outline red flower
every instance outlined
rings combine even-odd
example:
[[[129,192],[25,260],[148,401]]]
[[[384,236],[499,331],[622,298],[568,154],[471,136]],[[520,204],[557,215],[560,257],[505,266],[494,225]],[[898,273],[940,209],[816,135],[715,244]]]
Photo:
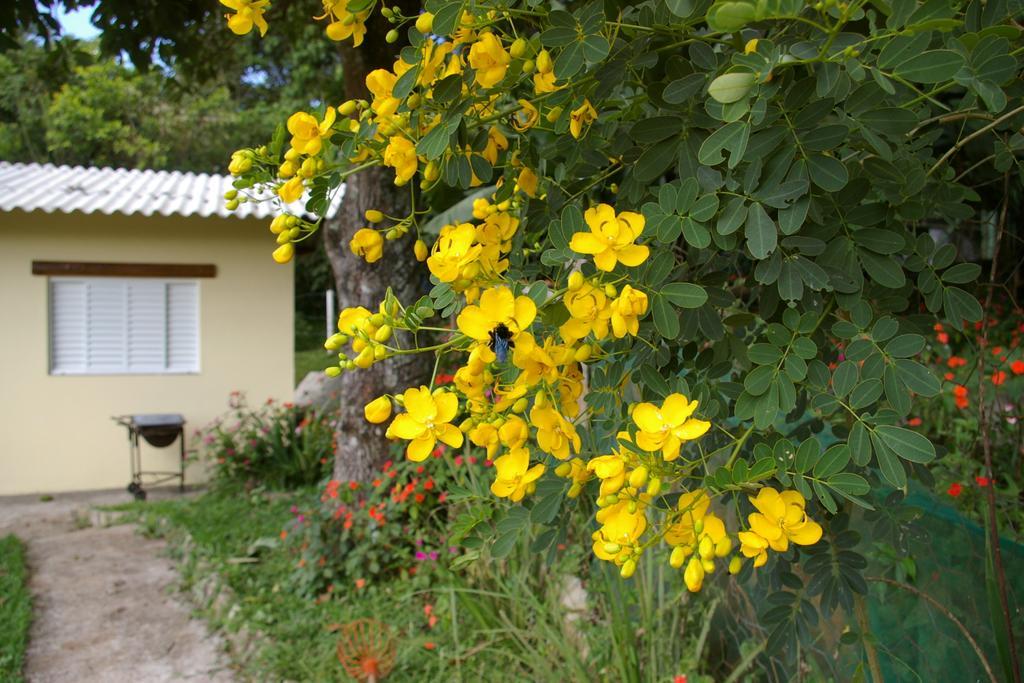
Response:
[[[976,482],[979,486],[984,487],[988,486],[992,482],[989,478],[982,476],[976,476],[975,479]]]
[[[991,349],[993,355],[996,356],[1002,354],[1003,350],[1004,349],[1000,346],[996,346]]]
[[[997,386],[1002,385],[1006,381],[1007,377],[1007,372],[1000,370],[994,372],[991,379],[992,383]]]
[[[359,483],[355,481],[350,481],[348,485],[349,489],[354,491],[358,489],[359,487]]]
[[[949,339],[948,334],[944,332],[941,332],[937,334],[938,341],[942,344],[948,344]]]
[[[434,650],[436,647],[435,643],[431,642],[428,642],[424,643],[424,648],[428,650]]]
[[[678,675],[673,678],[673,683],[687,683],[687,676],[685,675]]]
[[[364,579],[360,578],[355,580],[355,584],[357,588],[358,589],[362,589],[366,585],[366,581]]]
[[[918,417],[913,417],[907,421],[908,426],[915,427],[920,426],[923,422],[922,418]]]
[[[956,378],[955,377],[954,373],[950,372],[948,372],[944,374],[944,379],[948,381],[952,381]]]
[[[947,366],[952,369],[954,369],[958,367],[962,367],[967,365],[966,359],[954,355],[950,357],[947,361]]]
[[[1019,375],[1024,374],[1024,361],[1020,360],[1015,360],[1011,365],[1011,370],[1014,375]]]
[[[954,482],[949,487],[946,493],[952,497],[957,497],[961,494],[962,486],[958,483]]]

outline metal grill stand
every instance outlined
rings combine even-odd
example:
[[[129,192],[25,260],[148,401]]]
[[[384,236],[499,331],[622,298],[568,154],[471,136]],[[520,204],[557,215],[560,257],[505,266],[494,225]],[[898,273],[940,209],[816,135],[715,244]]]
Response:
[[[143,477],[154,477],[147,484],[153,486],[175,479],[179,480],[179,491],[184,492],[185,476],[185,420],[181,414],[143,414],[117,416],[113,418],[118,424],[127,427],[130,447],[131,481],[126,490],[138,500],[146,500],[146,493],[143,487]],[[141,459],[140,437],[155,448],[164,448],[170,446],[177,439],[180,444],[180,468],[178,472],[160,471],[143,471]]]

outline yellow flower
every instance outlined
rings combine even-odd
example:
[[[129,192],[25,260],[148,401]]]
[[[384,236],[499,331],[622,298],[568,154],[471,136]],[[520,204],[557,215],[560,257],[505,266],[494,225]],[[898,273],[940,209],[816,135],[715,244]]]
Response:
[[[633,244],[642,233],[645,226],[645,219],[641,214],[630,212],[616,213],[612,206],[603,203],[587,210],[583,216],[590,231],[574,233],[569,244],[571,250],[579,253],[593,255],[596,267],[604,271],[612,271],[619,262],[628,267],[638,266],[648,258],[650,249],[646,246]]]
[[[355,233],[349,245],[352,252],[356,255],[365,259],[367,263],[374,263],[382,258],[384,240],[380,233],[376,230],[368,228],[362,228]]]
[[[790,542],[800,545],[812,545],[820,540],[823,528],[807,516],[805,510],[805,500],[798,491],[787,491],[779,492],[770,487],[762,487],[756,496],[749,499],[758,511],[749,515],[748,520],[752,532],[766,541],[770,548],[778,552],[787,551]]]
[[[609,322],[612,315],[612,311],[608,304],[608,300],[602,288],[595,287],[590,281],[586,281],[577,289],[568,291],[563,298],[563,302],[571,317],[559,329],[561,336],[567,343],[572,344],[585,337],[592,332],[597,341],[607,337],[609,332]]]
[[[237,35],[247,35],[255,25],[259,30],[261,37],[265,35],[268,29],[268,25],[263,16],[264,12],[269,8],[269,0],[220,0],[221,4],[235,11],[235,15],[225,15],[230,30]]]
[[[626,483],[626,463],[620,454],[614,453],[610,455],[596,457],[589,460],[586,466],[587,470],[593,472],[595,476],[601,480],[601,484],[599,493],[601,497],[617,493]]]
[[[533,77],[535,92],[537,94],[542,94],[556,91],[565,86],[555,86],[556,78],[550,53],[546,50],[541,50],[538,54],[535,62],[537,70]]]
[[[340,333],[349,336],[355,335],[357,331],[364,328],[372,314],[369,310],[363,306],[345,308],[340,312],[337,326]]]
[[[291,115],[287,122],[287,129],[292,135],[290,143],[292,149],[301,154],[306,154],[312,156],[316,155],[322,150],[322,139],[330,136],[330,130],[336,119],[336,110],[332,107],[328,107],[323,121],[318,122],[314,116],[305,112],[297,112]]]
[[[753,566],[756,568],[763,566],[767,561],[767,549],[770,543],[765,539],[753,532],[740,531],[737,536],[741,544],[740,549],[741,554],[748,558],[754,558]]]
[[[580,458],[575,457],[559,465],[554,472],[558,475],[573,480],[567,495],[570,499],[578,497],[586,483],[592,478],[593,474],[587,467]]]
[[[470,65],[475,71],[475,82],[486,89],[492,87],[504,79],[511,58],[499,39],[492,32],[486,31],[479,35],[478,40],[471,46],[468,59]]]
[[[232,153],[228,169],[231,174],[237,176],[247,172],[252,169],[253,163],[252,153],[248,150],[238,150]]]
[[[518,502],[535,487],[534,483],[545,471],[545,466],[539,463],[530,468],[529,463],[529,451],[524,448],[516,448],[497,458],[494,462],[495,473],[496,477],[490,488],[494,495],[501,498],[508,498],[514,502]]]
[[[388,429],[388,435],[410,441],[406,453],[409,459],[418,462],[425,460],[433,450],[438,440],[454,448],[462,447],[463,435],[459,429],[450,423],[458,411],[458,400],[455,394],[444,390],[437,390],[432,394],[425,385],[417,389],[411,388],[406,390],[403,395],[406,412],[396,416]]]
[[[392,136],[383,156],[384,164],[395,169],[396,173],[395,185],[405,185],[415,174],[418,167],[418,160],[414,144],[403,136]]]
[[[558,344],[550,337],[545,340],[543,346],[537,344],[532,334],[523,331],[517,339],[513,355],[513,362],[515,366],[523,370],[516,382],[529,387],[542,380],[552,384],[558,381],[560,374],[559,368],[572,361],[572,349]]]
[[[677,507],[682,514],[666,531],[664,538],[665,542],[673,546],[682,546],[684,550],[683,556],[689,555],[704,537],[708,535],[715,548],[727,536],[724,522],[713,513],[708,511],[711,501],[707,493],[701,488],[680,495]],[[696,531],[699,526],[701,531]]]
[[[539,111],[529,101],[519,98],[518,102],[520,109],[513,113],[511,121],[513,128],[519,132],[524,132],[536,125],[539,119]]]
[[[477,446],[486,449],[487,457],[492,459],[500,446],[500,442],[497,425],[490,423],[484,422],[476,425],[466,434],[472,443]]]
[[[583,104],[578,108],[572,111],[570,115],[570,133],[574,138],[579,139],[583,133],[584,129],[589,127],[598,117],[597,112],[588,100],[584,100]]]
[[[644,292],[633,289],[630,285],[626,285],[617,299],[611,302],[611,319],[613,335],[617,338],[621,338],[628,334],[637,336],[639,328],[639,319],[645,315],[648,309],[648,297]]]
[[[493,166],[497,164],[498,156],[500,152],[508,149],[509,145],[507,137],[496,127],[492,127],[488,132],[488,138],[484,150],[479,154]]]
[[[698,400],[690,401],[681,394],[674,393],[667,396],[660,409],[652,403],[640,403],[635,406],[632,413],[633,420],[640,430],[636,436],[636,442],[639,447],[648,451],[661,451],[664,461],[671,461],[678,458],[682,442],[697,439],[708,431],[712,423],[691,417],[698,406]]]
[[[457,326],[462,333],[479,342],[490,343],[495,335],[501,335],[508,340],[514,339],[520,332],[529,328],[536,316],[536,304],[527,296],[515,296],[507,286],[497,286],[485,290],[481,295],[479,305],[471,305],[464,308],[457,318]]]
[[[365,85],[374,97],[371,103],[371,110],[382,118],[387,118],[394,114],[400,104],[400,100],[392,96],[393,89],[397,79],[396,75],[385,69],[377,69],[366,75]]]
[[[642,496],[633,502],[624,497],[617,502],[601,509],[596,514],[596,520],[601,526],[593,535],[593,551],[598,558],[621,565],[631,556],[633,547],[647,529],[646,508],[646,497]],[[620,546],[617,550],[608,546]]]
[[[570,455],[570,451],[578,453],[581,447],[581,440],[573,425],[555,409],[548,406],[535,406],[530,411],[530,421],[537,430],[536,438],[538,446],[544,451],[561,460],[567,459]]]
[[[538,188],[538,178],[535,172],[525,166],[520,172],[517,181],[520,190],[531,197],[536,197]]]
[[[301,177],[293,177],[279,187],[277,191],[280,198],[286,203],[290,203],[300,200],[304,190]]]
[[[520,417],[514,415],[507,418],[505,422],[501,425],[498,432],[501,443],[511,449],[518,448],[524,445],[529,437],[529,427],[525,420]]]
[[[442,228],[439,237],[432,250],[431,256],[427,258],[427,264],[431,273],[437,277],[440,281],[449,283],[455,281],[465,267],[477,260],[481,250],[480,246],[475,244],[477,231],[474,225],[467,223],[456,226],[449,225]]]
[[[348,10],[348,0],[323,0],[324,14],[314,18],[318,20],[330,18],[330,22],[326,28],[326,33],[329,39],[339,41],[353,37],[353,46],[357,47],[362,43],[366,32],[365,21],[370,13],[365,11],[353,13]]]
[[[374,424],[379,424],[384,422],[390,418],[392,411],[392,407],[391,400],[386,396],[380,396],[364,406],[364,415],[367,420]]]

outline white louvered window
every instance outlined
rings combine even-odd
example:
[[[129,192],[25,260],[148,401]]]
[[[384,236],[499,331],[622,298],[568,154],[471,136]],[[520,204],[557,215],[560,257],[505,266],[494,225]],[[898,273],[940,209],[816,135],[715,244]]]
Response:
[[[199,288],[196,281],[182,280],[53,277],[50,282],[50,374],[122,374],[197,373],[199,369]]]

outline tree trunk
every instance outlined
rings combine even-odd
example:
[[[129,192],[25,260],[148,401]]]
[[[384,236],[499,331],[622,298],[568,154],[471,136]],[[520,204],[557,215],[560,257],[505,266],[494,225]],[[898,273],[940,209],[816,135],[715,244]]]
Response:
[[[333,220],[324,222],[323,231],[326,249],[335,279],[340,309],[361,305],[375,312],[390,285],[402,305],[411,305],[430,288],[425,266],[415,260],[411,235],[385,243],[384,258],[370,265],[351,252],[348,245],[355,231],[366,225],[364,211],[375,208],[388,215],[400,217],[408,215],[411,186],[395,187],[393,169],[376,167],[348,177],[340,210]],[[429,353],[396,357],[379,362],[369,369],[346,371],[341,378],[341,404],[336,436],[337,450],[334,465],[334,478],[342,480],[370,481],[388,456],[389,443],[384,437],[385,425],[374,425],[365,421],[363,406],[381,394],[397,392],[429,382],[432,360]],[[392,68],[398,50],[382,39],[391,26],[376,13],[368,26],[366,43],[356,49],[346,45],[341,49],[347,98],[366,97],[365,78],[375,68]]]

